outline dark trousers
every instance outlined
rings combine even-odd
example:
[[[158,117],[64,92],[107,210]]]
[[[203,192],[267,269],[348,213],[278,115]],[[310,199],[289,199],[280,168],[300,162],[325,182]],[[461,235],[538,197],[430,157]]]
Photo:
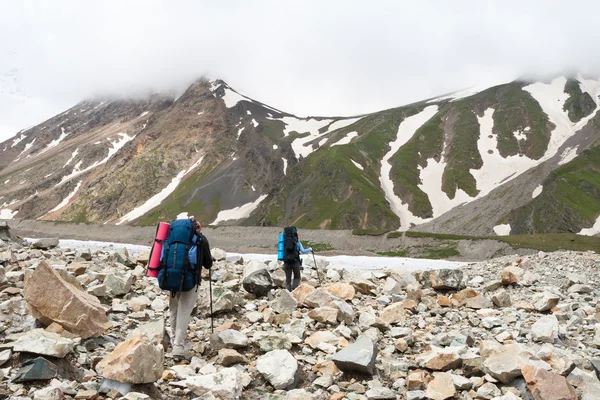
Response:
[[[286,287],[288,291],[292,291],[299,286],[301,280],[300,263],[296,261],[297,262],[291,263],[284,263],[283,266],[286,276]],[[292,284],[292,271],[294,276]]]

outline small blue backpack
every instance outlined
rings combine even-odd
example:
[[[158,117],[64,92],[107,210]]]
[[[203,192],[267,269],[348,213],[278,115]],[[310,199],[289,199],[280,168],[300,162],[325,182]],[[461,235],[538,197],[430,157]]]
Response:
[[[196,243],[194,240],[196,226],[194,222],[188,219],[176,219],[170,225],[169,234],[163,245],[164,251],[158,276],[159,287],[164,290],[170,290],[173,296],[178,292],[182,292],[189,291],[198,286],[200,282],[200,275],[199,260],[201,260],[201,234]],[[197,260],[194,259],[195,269],[189,259],[189,251],[193,246],[197,246]]]

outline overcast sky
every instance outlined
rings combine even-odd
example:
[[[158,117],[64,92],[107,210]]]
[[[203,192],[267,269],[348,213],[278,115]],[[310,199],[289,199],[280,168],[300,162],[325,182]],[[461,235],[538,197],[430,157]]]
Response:
[[[283,110],[300,115],[353,115],[401,105],[467,87],[501,83],[525,74],[549,74],[568,68],[600,76],[600,55],[595,47],[600,41],[600,1],[484,1],[478,0],[422,1],[320,1],[197,1],[24,1],[0,0],[0,141],[15,134],[17,130],[39,123],[79,101],[97,94],[128,95],[148,90],[180,90],[196,78],[205,74],[223,79],[239,92]]]

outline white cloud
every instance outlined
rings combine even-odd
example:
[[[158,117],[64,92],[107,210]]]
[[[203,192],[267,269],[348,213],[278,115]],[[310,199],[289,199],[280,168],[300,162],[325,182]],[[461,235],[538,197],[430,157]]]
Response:
[[[384,0],[376,2],[335,0],[324,2],[313,0],[281,3],[273,0],[218,2],[184,0],[176,2],[130,1],[83,2],[74,0],[61,0],[50,3],[5,1],[0,4],[0,138],[7,138],[83,99],[98,94],[128,95],[153,90],[180,90],[203,73],[224,79],[239,92],[297,115],[349,116],[396,106],[473,86],[494,83],[526,74],[547,74],[563,68],[574,68],[587,72],[600,71],[600,57],[591,44],[600,40],[597,18],[600,13],[600,3],[591,0],[571,1],[567,8],[562,1],[528,2],[519,1],[485,2],[474,0],[403,2]]]

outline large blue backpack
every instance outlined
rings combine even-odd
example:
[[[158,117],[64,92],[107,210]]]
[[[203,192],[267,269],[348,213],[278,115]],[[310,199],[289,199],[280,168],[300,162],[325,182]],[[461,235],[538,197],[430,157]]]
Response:
[[[194,222],[188,219],[176,219],[170,225],[169,234],[163,245],[164,251],[160,269],[158,276],[159,287],[164,290],[169,290],[174,295],[178,292],[190,291],[199,284],[200,280],[199,274],[201,269],[198,261],[202,259],[200,254],[202,247],[199,242],[202,236],[199,234],[198,243],[193,241],[195,233],[196,226]],[[194,260],[195,268],[191,265],[189,258],[189,250],[196,245],[197,260]]]

